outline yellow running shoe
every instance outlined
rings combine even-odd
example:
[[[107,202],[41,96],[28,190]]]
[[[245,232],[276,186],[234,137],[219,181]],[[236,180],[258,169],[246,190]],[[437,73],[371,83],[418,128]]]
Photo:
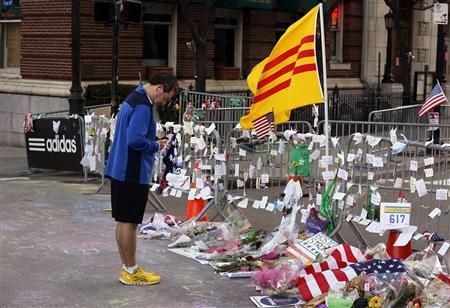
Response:
[[[130,274],[122,268],[120,274],[120,276],[119,281],[127,285],[152,285],[160,283],[161,277],[156,275],[152,273],[143,271],[139,266],[134,274]]]

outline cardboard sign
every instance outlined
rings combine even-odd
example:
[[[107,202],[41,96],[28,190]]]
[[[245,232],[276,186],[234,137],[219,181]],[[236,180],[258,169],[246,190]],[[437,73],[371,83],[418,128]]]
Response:
[[[409,225],[410,221],[411,207],[411,203],[386,203],[382,202],[380,210],[380,221],[381,225],[391,227],[401,227],[407,225]]]

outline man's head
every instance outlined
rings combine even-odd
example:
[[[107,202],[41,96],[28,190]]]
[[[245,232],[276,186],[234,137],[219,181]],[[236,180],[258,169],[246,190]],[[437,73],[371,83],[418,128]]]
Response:
[[[151,77],[148,81],[148,83],[144,86],[150,98],[155,105],[164,105],[174,97],[178,92],[178,83],[176,78],[173,74],[169,73],[161,73]]]

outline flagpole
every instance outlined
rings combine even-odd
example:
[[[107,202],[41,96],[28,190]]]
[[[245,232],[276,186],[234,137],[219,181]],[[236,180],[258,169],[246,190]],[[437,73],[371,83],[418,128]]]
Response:
[[[328,96],[327,85],[326,62],[325,40],[324,29],[323,7],[323,3],[320,3],[319,12],[320,10],[320,22],[322,57],[323,82],[324,100],[325,126],[324,131],[325,129],[326,145],[325,152],[328,157],[329,153],[329,130],[328,107]]]

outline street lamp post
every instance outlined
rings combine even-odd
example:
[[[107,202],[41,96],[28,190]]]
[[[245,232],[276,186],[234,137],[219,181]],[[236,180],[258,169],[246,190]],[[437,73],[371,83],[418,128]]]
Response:
[[[391,67],[392,65],[391,61],[392,55],[392,31],[394,24],[393,15],[391,11],[384,16],[385,24],[387,31],[387,42],[386,57],[386,61],[384,69],[384,73],[382,81],[382,83],[394,83],[394,81],[392,75]]]
[[[71,35],[72,37],[71,42],[72,64],[72,82],[70,90],[70,94],[68,98],[69,104],[69,114],[84,114],[84,110],[85,100],[83,94],[83,90],[81,86],[80,59],[80,4],[78,0],[72,0],[72,16]]]

